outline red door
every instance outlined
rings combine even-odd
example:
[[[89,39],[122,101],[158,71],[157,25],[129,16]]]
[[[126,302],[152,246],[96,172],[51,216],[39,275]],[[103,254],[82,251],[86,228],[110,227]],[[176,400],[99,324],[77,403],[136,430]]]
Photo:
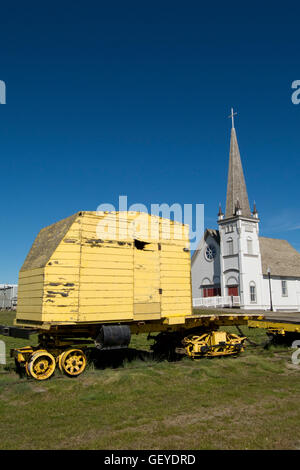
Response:
[[[209,297],[220,296],[221,294],[221,289],[217,287],[213,287],[209,288],[203,288],[203,297]]]
[[[238,286],[228,286],[228,296],[236,296],[240,295],[238,293]]]
[[[214,295],[214,288],[203,288],[203,297],[213,297]]]

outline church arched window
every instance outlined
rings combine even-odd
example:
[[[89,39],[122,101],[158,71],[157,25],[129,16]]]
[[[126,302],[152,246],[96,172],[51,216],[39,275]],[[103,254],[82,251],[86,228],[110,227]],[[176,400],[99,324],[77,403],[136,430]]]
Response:
[[[247,253],[249,254],[253,254],[253,244],[252,239],[251,237],[247,237]]]
[[[227,254],[229,255],[233,255],[233,239],[230,237],[227,241]]]
[[[200,286],[198,287],[201,288],[204,286],[208,286],[212,285],[212,284],[211,280],[207,277],[205,278],[203,278],[203,279]]]
[[[251,281],[249,286],[250,288],[250,302],[252,303],[256,303],[257,299],[256,292],[256,285],[254,281]]]

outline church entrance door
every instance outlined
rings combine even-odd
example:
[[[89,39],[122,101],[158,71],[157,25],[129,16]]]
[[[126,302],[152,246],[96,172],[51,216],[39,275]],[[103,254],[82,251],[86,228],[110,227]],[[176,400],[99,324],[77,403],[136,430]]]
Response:
[[[219,287],[207,287],[203,288],[203,297],[211,297],[220,296],[221,294],[221,288]]]
[[[227,286],[228,292],[228,296],[236,296],[240,295],[238,293],[238,286]]]

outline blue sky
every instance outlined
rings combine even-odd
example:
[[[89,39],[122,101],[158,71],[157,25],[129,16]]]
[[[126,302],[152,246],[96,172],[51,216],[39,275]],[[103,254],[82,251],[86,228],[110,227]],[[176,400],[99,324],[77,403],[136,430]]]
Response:
[[[84,2],[12,2],[1,6],[0,33],[0,79],[6,82],[8,103],[0,106],[0,140],[2,212],[1,226],[0,282],[16,282],[19,270],[39,229],[81,210],[94,210],[103,202],[117,205],[119,195],[128,195],[128,203],[205,204],[205,226],[215,228],[219,201],[225,209],[230,132],[230,107],[237,109],[236,127],[250,202],[256,201],[261,220],[260,233],[265,236],[286,239],[300,251],[299,162],[300,138],[300,106],[292,103],[292,82],[300,78],[299,3],[251,2],[247,8],[242,2],[156,1],[146,2],[124,1],[106,2],[88,0]]]

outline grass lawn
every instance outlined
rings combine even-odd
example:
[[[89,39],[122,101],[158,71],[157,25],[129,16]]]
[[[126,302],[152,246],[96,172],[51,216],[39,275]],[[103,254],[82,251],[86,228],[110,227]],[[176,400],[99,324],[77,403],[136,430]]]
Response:
[[[177,362],[156,362],[146,354],[144,359],[120,359],[119,365],[114,367],[98,368],[92,363],[83,375],[74,379],[68,378],[57,372],[49,381],[39,382],[26,378],[20,379],[14,369],[14,364],[9,357],[7,366],[0,366],[0,449],[149,449],[153,450],[202,449],[300,449],[300,367],[291,363],[291,349],[283,346],[267,349],[248,345],[245,352],[236,358],[218,358],[193,361],[187,358]],[[263,331],[242,327],[243,332],[260,345],[267,338]],[[132,338],[131,348],[136,349],[150,349],[144,334]],[[11,347],[24,346],[30,341],[0,336],[7,343],[7,354]],[[12,324],[14,312],[0,312],[0,324]],[[31,343],[37,340],[33,336]]]

